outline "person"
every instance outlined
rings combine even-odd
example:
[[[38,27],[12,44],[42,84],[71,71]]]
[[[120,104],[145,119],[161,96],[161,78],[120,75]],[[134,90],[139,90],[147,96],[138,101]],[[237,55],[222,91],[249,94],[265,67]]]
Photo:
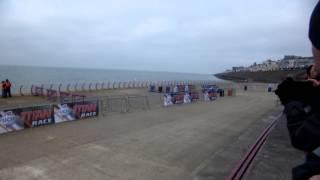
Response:
[[[312,65],[308,67],[307,70],[307,80],[312,82],[314,85],[315,86],[320,86],[320,81],[318,81],[316,77],[315,80],[312,76],[312,70],[314,65]]]
[[[2,92],[2,97],[5,98],[7,97],[7,93],[5,80],[4,82],[3,80],[1,84]]]
[[[311,76],[312,78],[316,78],[320,73],[320,2],[319,0],[312,14],[310,19],[309,32],[309,38],[312,44],[312,50],[315,60],[314,66],[312,67],[311,72]]]
[[[320,174],[320,151],[320,130],[320,86],[314,87],[314,84],[310,81],[295,81],[291,78],[288,78],[280,84],[277,89],[276,93],[279,97],[281,102],[284,106],[284,113],[287,119],[287,126],[289,133],[291,142],[294,147],[305,152],[306,152],[306,160],[304,164],[298,166],[293,169],[293,180],[307,179],[315,175]]]
[[[312,50],[315,60],[315,64],[307,69],[307,81],[295,81],[291,78],[288,78],[280,84],[275,92],[279,97],[281,102],[284,106],[284,113],[287,119],[287,126],[289,133],[291,142],[294,147],[305,152],[306,152],[306,159],[304,163],[296,167],[292,170],[294,180],[303,180],[308,179],[312,180],[319,179],[320,175],[320,75],[320,9],[320,2],[319,0],[313,12],[310,20],[309,37],[312,44]]]
[[[272,84],[268,84],[268,89],[267,90],[268,92],[272,92]]]
[[[9,81],[7,78],[5,83],[6,85],[6,96],[8,97],[12,97],[11,94],[11,86],[12,86],[10,81]]]
[[[158,92],[161,93],[162,93],[163,89],[163,87],[161,86],[158,87]]]
[[[168,93],[164,95],[164,105],[165,107],[173,105],[172,98],[172,96]]]

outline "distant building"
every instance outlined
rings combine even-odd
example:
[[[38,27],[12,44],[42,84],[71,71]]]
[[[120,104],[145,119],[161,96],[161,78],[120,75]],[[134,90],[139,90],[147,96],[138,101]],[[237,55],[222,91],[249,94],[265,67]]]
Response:
[[[289,55],[285,56],[284,57],[280,62],[279,65],[280,69],[292,69],[305,68],[309,66],[314,64],[314,58],[312,57],[304,57],[296,56]]]
[[[279,66],[277,61],[273,61],[269,59],[262,63],[263,67],[262,71],[272,71],[279,70]]]
[[[227,70],[226,72],[230,71],[235,72],[249,71],[253,72],[262,71],[272,71],[290,69],[298,69],[305,68],[313,64],[314,64],[314,58],[312,57],[304,57],[292,55],[285,55],[283,59],[275,61],[270,59],[269,59],[265,61],[260,64],[257,64],[256,62],[251,65],[247,67],[240,66],[236,67],[233,67],[232,70]]]
[[[234,72],[238,72],[245,71],[245,67],[241,66],[237,67],[232,67],[232,71]]]

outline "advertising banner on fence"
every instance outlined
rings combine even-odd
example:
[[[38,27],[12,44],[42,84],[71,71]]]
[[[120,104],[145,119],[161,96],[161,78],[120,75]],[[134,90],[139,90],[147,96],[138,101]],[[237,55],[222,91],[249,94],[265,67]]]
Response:
[[[24,127],[27,128],[36,127],[45,125],[54,124],[53,113],[52,106],[50,105],[46,105],[48,106],[43,106],[27,108],[22,108],[18,110],[20,110],[20,114],[19,115],[24,124]]]
[[[54,105],[49,105],[34,107],[20,108],[9,110],[0,111],[0,134],[10,132],[21,130],[27,128],[29,128],[41,126],[68,121],[93,117],[98,117],[98,101],[86,101],[84,102],[68,103],[64,104]]]
[[[93,117],[97,117],[98,115],[98,109],[99,109],[98,105],[98,101],[84,101],[86,102],[67,103],[63,104],[59,104],[55,106],[54,107],[54,115],[55,123],[59,123],[68,121],[72,121],[74,120],[88,118]]]
[[[40,106],[38,107],[22,108],[10,110],[1,111],[0,114],[0,134],[3,133],[15,131],[24,129],[25,128],[29,128],[52,124],[54,124],[52,107],[50,106]]]
[[[204,95],[204,100],[207,101],[212,101],[217,99],[217,93],[211,92],[205,92]]]
[[[24,129],[24,124],[19,115],[19,112],[13,110],[11,111],[1,111],[0,114],[0,134],[9,132],[16,131]]]
[[[200,97],[198,92],[194,92],[190,93],[174,93],[172,94],[168,93],[164,95],[164,105],[165,107],[174,105],[175,104],[187,104],[195,101],[199,99]]]

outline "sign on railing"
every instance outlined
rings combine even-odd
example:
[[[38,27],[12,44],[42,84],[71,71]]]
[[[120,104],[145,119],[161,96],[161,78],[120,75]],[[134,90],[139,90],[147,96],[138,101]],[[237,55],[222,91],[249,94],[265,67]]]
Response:
[[[56,105],[48,105],[22,108],[12,109],[0,111],[0,134],[16,131],[23,130],[23,129],[36,127],[69,121],[88,118],[97,117],[99,113],[99,104],[97,100],[92,100],[94,101],[89,101],[68,103],[64,103]]]

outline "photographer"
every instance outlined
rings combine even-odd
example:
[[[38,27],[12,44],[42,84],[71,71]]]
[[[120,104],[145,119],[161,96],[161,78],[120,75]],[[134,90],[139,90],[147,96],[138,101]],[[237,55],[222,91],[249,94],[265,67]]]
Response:
[[[319,1],[316,6],[311,16],[310,22],[309,33],[309,38],[312,44],[312,51],[315,59],[315,63],[311,71],[311,75],[313,78],[317,78],[315,77],[320,74],[320,1]]]
[[[287,125],[289,132],[292,145],[296,148],[305,152],[306,152],[306,159],[305,163],[293,169],[293,180],[303,180],[307,179],[314,180],[320,179],[320,80],[320,36],[320,2],[318,2],[312,14],[310,22],[309,35],[310,40],[312,43],[312,50],[315,60],[315,64],[308,69],[308,81],[295,81],[291,78],[288,78],[279,85],[275,93],[279,96],[281,103],[285,106],[284,113],[287,118]]]
[[[303,164],[293,169],[293,179],[307,179],[315,175],[320,174],[320,86],[315,87],[313,82],[309,81],[301,82],[295,81],[291,78],[287,78],[284,82],[279,85],[276,93],[279,97],[282,103],[285,107],[284,112],[287,118],[287,125],[289,132],[292,145],[296,148],[305,152],[306,152],[306,162]]]

